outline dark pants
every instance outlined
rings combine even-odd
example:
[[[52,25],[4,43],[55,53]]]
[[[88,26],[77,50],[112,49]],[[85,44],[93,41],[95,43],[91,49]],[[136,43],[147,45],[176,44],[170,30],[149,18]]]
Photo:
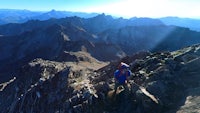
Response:
[[[116,94],[117,89],[119,86],[123,86],[123,87],[125,91],[129,91],[129,89],[127,85],[127,83],[122,84],[118,82],[115,82],[115,90],[114,88]]]
[[[115,82],[115,87],[113,95],[113,99],[116,100],[117,98],[117,94],[118,96],[117,92],[119,87],[123,87],[125,89],[122,91],[126,93],[123,93],[125,97],[123,98],[128,98],[128,93],[129,95],[128,91],[129,92],[128,84],[124,83],[125,84],[121,84],[117,82]],[[121,91],[120,90],[120,92],[121,92]],[[118,91],[118,93],[119,93],[119,92]]]

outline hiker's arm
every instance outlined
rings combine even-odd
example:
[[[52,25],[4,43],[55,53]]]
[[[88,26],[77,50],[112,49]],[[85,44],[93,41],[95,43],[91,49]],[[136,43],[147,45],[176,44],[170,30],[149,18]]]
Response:
[[[120,73],[119,70],[116,70],[114,74],[115,79],[117,79],[118,78]]]

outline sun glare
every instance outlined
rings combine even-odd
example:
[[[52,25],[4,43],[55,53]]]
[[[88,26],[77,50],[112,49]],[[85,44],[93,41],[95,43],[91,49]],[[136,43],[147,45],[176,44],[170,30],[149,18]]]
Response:
[[[116,15],[116,16],[131,17],[135,16],[140,17],[156,17],[171,16],[190,17],[195,17],[198,13],[199,10],[200,12],[200,8],[198,5],[195,1],[191,2],[182,1],[182,2],[179,0],[120,0],[122,1],[115,2],[111,4],[107,4],[100,6],[91,7],[84,9],[83,10],[83,11],[90,12],[96,12]]]

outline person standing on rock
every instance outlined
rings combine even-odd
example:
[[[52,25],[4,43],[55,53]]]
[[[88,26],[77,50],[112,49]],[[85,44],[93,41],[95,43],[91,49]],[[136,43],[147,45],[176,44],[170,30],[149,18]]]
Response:
[[[126,91],[130,90],[129,89],[127,85],[128,84],[129,76],[131,75],[131,71],[129,69],[129,65],[125,63],[121,62],[118,68],[115,72],[114,74],[115,80],[115,94],[117,90],[117,89],[119,86],[123,86]]]

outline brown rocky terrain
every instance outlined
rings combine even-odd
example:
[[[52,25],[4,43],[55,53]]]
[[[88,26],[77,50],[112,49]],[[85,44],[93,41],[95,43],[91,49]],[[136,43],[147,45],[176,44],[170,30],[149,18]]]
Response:
[[[22,112],[31,113],[104,113],[128,113],[132,112],[139,113],[178,113],[199,112],[199,78],[200,80],[199,71],[200,45],[194,45],[174,52],[159,52],[155,53],[145,52],[139,52],[132,56],[126,57],[116,62],[112,62],[109,64],[103,63],[96,60],[86,53],[82,52],[76,53],[69,53],[67,54],[77,56],[77,62],[66,62],[52,61],[41,59],[36,59],[21,67],[16,77],[1,84],[0,99],[0,109],[2,113],[18,113]],[[113,73],[118,65],[122,61],[128,63],[133,74],[130,79],[129,84],[129,91],[121,89],[117,90],[117,95],[113,95],[114,82]],[[149,95],[155,97],[154,101]],[[145,91],[149,93],[148,95]]]

